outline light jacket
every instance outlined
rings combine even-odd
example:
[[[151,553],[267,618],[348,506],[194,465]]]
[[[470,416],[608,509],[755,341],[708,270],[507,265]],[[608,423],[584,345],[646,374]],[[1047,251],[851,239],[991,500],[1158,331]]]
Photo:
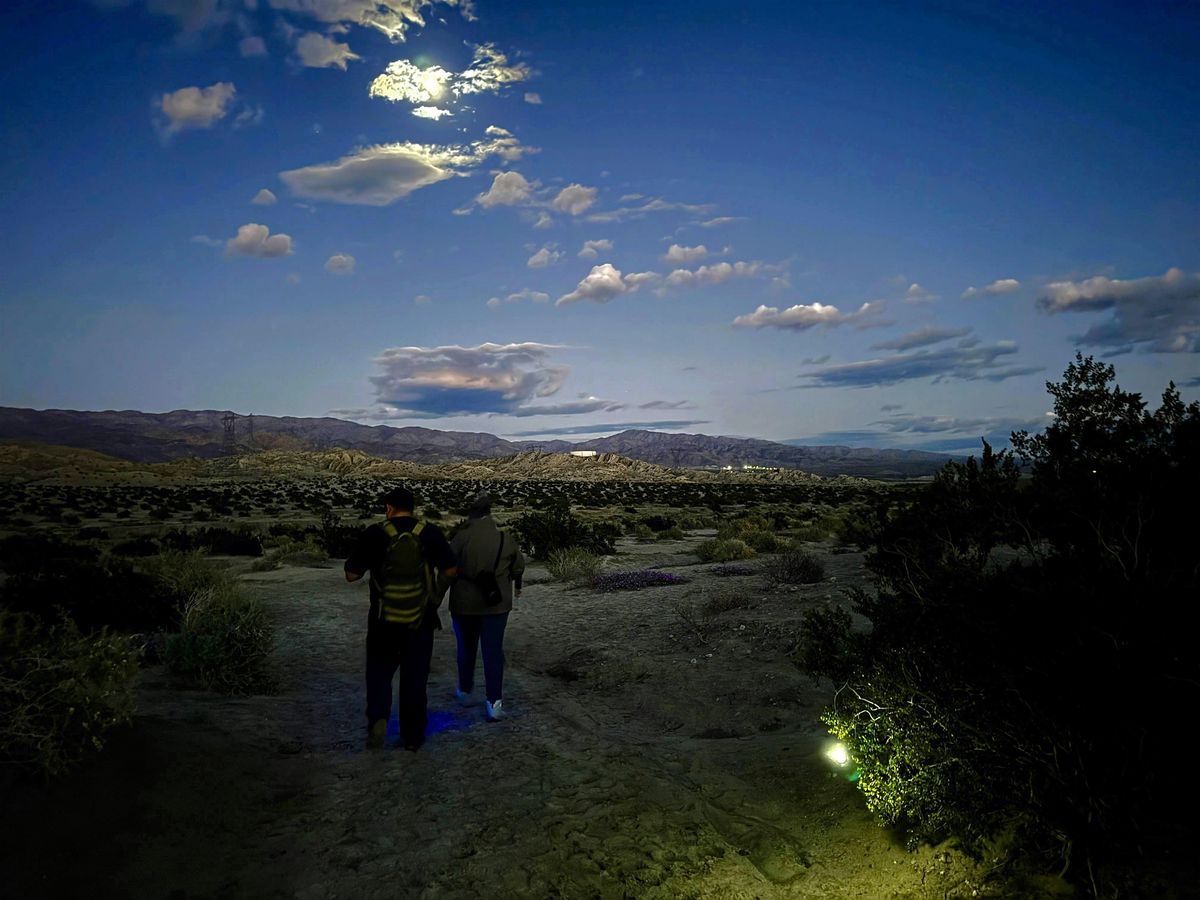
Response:
[[[508,532],[503,532],[503,546],[498,564],[493,568],[500,545],[501,533],[489,515],[473,519],[451,539],[450,543],[459,561],[458,577],[450,587],[449,610],[454,615],[498,614],[512,610],[513,579],[519,583],[525,568],[525,559],[514,536]],[[494,571],[502,596],[501,602],[493,606],[486,606],[480,591],[470,579],[474,576],[485,571]]]

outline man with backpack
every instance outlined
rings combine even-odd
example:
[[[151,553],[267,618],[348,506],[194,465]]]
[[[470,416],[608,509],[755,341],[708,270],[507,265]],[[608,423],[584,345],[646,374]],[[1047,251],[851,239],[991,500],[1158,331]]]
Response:
[[[457,558],[438,526],[415,519],[415,498],[411,491],[398,486],[383,496],[387,519],[364,529],[344,567],[346,582],[356,582],[370,571],[370,609],[366,639],[367,747],[376,749],[384,744],[391,707],[391,680],[399,667],[399,732],[404,748],[415,752],[423,744],[427,720],[427,686],[435,630],[442,628],[437,609],[448,585],[457,576]]]

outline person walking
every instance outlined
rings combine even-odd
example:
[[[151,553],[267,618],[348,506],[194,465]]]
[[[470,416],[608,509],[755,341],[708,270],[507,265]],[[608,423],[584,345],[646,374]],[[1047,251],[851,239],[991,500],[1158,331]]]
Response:
[[[427,725],[427,687],[435,629],[442,628],[437,610],[447,587],[457,575],[457,560],[443,532],[434,524],[418,521],[414,515],[415,499],[411,491],[399,486],[383,496],[386,519],[364,529],[344,566],[346,582],[354,583],[370,571],[370,605],[366,641],[367,748],[379,748],[384,745],[392,700],[392,679],[399,668],[399,733],[405,749],[415,752],[423,744]]]
[[[461,576],[451,585],[449,605],[456,639],[458,676],[457,697],[463,705],[472,704],[477,652],[482,648],[485,688],[485,716],[491,722],[503,717],[504,635],[514,598],[521,595],[525,559],[514,537],[497,527],[491,517],[491,502],[489,494],[481,493],[475,498],[469,511],[468,523],[450,541],[451,549],[460,561]]]

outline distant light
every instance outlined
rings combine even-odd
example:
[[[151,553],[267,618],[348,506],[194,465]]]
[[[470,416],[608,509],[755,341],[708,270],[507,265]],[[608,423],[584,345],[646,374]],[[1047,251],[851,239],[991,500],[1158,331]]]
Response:
[[[850,757],[848,751],[844,744],[840,743],[834,743],[826,752],[826,756],[836,765],[840,767],[844,767],[850,763]]]

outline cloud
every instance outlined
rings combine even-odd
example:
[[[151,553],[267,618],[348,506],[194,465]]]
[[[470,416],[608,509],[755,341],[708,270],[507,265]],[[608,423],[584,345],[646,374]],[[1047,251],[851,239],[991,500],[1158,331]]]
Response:
[[[748,262],[740,261],[735,263],[722,262],[711,266],[702,266],[696,270],[676,269],[666,277],[665,288],[692,288],[720,283],[734,277],[755,277],[765,268],[761,262]]]
[[[414,303],[418,305],[426,305],[431,303],[432,299],[429,295],[419,294],[414,297]]]
[[[249,223],[239,227],[236,236],[225,241],[225,257],[230,257],[275,258],[292,254],[292,239],[289,235],[280,233],[270,236],[268,227],[260,224]]]
[[[296,44],[297,57],[303,66],[314,68],[338,68],[345,71],[349,60],[361,59],[361,57],[351,51],[348,45],[340,43],[316,32],[307,32],[300,37]]]
[[[870,303],[864,303],[855,313],[844,314],[835,306],[816,302],[806,305],[795,305],[783,310],[773,307],[761,305],[752,313],[739,316],[732,323],[734,327],[744,327],[757,328],[770,327],[798,331],[807,330],[817,326],[832,327],[859,320],[875,311],[876,307]]]
[[[1017,279],[1009,278],[997,280],[980,289],[970,286],[960,295],[964,300],[977,296],[995,296],[1014,292],[1020,289],[1021,285]]]
[[[459,8],[463,16],[469,21],[475,19],[473,0],[267,0],[270,8],[306,16],[330,25],[354,25],[373,28],[383,33],[393,42],[403,42],[408,31],[414,27],[424,27],[425,21],[422,10],[437,5]]]
[[[560,191],[551,202],[551,207],[557,211],[564,212],[572,216],[577,216],[584,212],[594,204],[598,189],[594,187],[587,187],[576,183],[572,183]]]
[[[635,273],[625,276],[609,262],[593,267],[588,275],[580,281],[575,290],[558,298],[555,305],[562,306],[586,300],[598,303],[605,303],[620,295],[635,292],[641,285],[657,279],[657,275],[651,272]]]
[[[264,117],[264,108],[260,105],[258,106],[247,106],[240,111],[234,120],[233,125],[234,128],[252,127],[261,123]]]
[[[938,295],[927,290],[917,283],[913,282],[906,291],[904,298],[905,302],[914,303],[933,302],[940,298]]]
[[[477,346],[399,347],[383,351],[374,361],[382,372],[370,378],[385,417],[422,417],[495,413],[512,415],[533,408],[534,401],[556,395],[569,375],[569,367],[550,363],[551,352],[561,347],[531,342],[508,344],[485,343]]]
[[[915,331],[894,339],[871,345],[871,349],[882,349],[907,350],[936,343],[969,334],[973,330],[969,327],[963,328],[955,328],[932,326],[925,326]]]
[[[276,195],[268,189],[262,187],[252,199],[251,203],[257,205],[274,205],[277,201]]]
[[[695,407],[687,401],[668,401],[656,400],[638,405],[637,409],[660,409],[665,410],[688,409]]]
[[[206,88],[186,87],[160,96],[157,101],[158,109],[165,118],[155,122],[160,134],[166,140],[184,130],[209,128],[226,116],[236,93],[234,83],[218,82]]]
[[[438,107],[428,106],[421,106],[412,110],[412,114],[416,117],[430,119],[437,121],[444,117],[454,115],[449,111]]]
[[[368,96],[394,102],[423,103],[444,97],[447,85],[454,77],[453,73],[435,64],[422,68],[405,59],[391,62],[382,74],[375,78],[369,87]]]
[[[190,240],[192,243],[196,243],[211,247],[220,247],[224,246],[224,241],[204,235],[198,235],[191,236]]]
[[[639,219],[648,214],[662,212],[683,211],[695,214],[705,214],[716,208],[711,204],[689,204],[662,200],[661,198],[652,198],[645,203],[635,207],[623,207],[612,211],[592,213],[586,217],[587,221],[600,223],[621,222],[633,219]]]
[[[698,223],[699,227],[710,228],[745,220],[745,217],[721,216],[723,217],[717,217]]]
[[[1200,352],[1200,273],[1188,274],[1177,268],[1170,268],[1163,275],[1126,280],[1097,276],[1079,282],[1065,281],[1048,284],[1038,302],[1039,307],[1048,314],[1112,311],[1108,319],[1093,326],[1076,339],[1082,344],[1105,347],[1111,352],[1126,352],[1139,344],[1154,353]]]
[[[1021,419],[1002,417],[963,417],[948,415],[921,415],[905,414],[870,423],[874,426],[879,426],[891,434],[922,434],[969,433],[985,436],[998,433],[1006,434],[1019,430],[1039,431],[1048,424],[1049,415],[1040,419]]]
[[[485,208],[492,208],[496,206],[516,206],[526,204],[530,199],[535,186],[525,179],[518,171],[506,171],[496,175],[490,188],[476,198],[476,202]]]
[[[497,155],[507,159],[518,158],[526,149],[512,136],[499,136],[463,146],[448,146],[401,143],[379,145],[363,148],[337,161],[281,172],[279,176],[297,196],[339,203],[378,206],[388,205],[419,189],[453,177],[465,175],[488,158]]]
[[[709,252],[703,244],[693,247],[687,247],[672,243],[663,259],[667,262],[678,265],[689,265],[707,257]]]
[[[506,55],[497,49],[494,44],[489,43],[475,46],[471,66],[455,78],[452,88],[456,94],[467,95],[486,92],[497,93],[507,85],[529,80],[534,74],[532,69],[525,63],[518,63],[510,65]]]
[[[527,80],[534,74],[526,63],[509,64],[507,57],[492,44],[475,45],[471,66],[459,74],[435,65],[420,66],[407,59],[396,60],[388,64],[384,71],[372,81],[368,89],[368,96],[393,102],[424,103],[434,100],[449,102],[465,96],[482,93],[498,93],[508,85]]]
[[[577,255],[581,259],[594,259],[598,257],[598,251],[603,250],[607,251],[613,249],[613,242],[609,239],[600,239],[596,240],[585,240],[583,246]]]
[[[524,101],[529,104],[534,105],[542,105],[543,102],[541,96],[535,92],[526,92],[524,95]]]
[[[354,257],[348,254],[340,253],[336,253],[327,260],[324,267],[327,272],[336,275],[349,275],[353,273],[356,261]]]
[[[256,36],[248,36],[243,38],[239,42],[239,51],[241,56],[245,58],[264,56],[269,55],[263,38]]]
[[[552,250],[548,247],[542,247],[528,259],[527,264],[528,268],[543,268],[555,263],[565,255],[562,251]]]
[[[529,300],[536,303],[544,303],[549,301],[549,295],[543,292],[533,290],[526,288],[521,291],[509,294],[502,300],[498,297],[492,297],[487,301],[487,305],[491,308],[497,308],[503,303],[516,303],[525,300]]]
[[[655,421],[625,422],[568,426],[563,427],[506,433],[510,437],[529,437],[544,436],[613,433],[633,429],[656,430],[678,430],[699,425],[709,424],[711,420],[661,420]]]
[[[925,350],[878,359],[824,367],[798,376],[809,381],[804,387],[866,387],[894,384],[905,381],[930,379],[936,383],[945,380],[988,380],[996,382],[1041,371],[1042,367],[1004,367],[1003,359],[1018,353],[1015,343],[1004,341],[993,345],[967,348],[945,348],[934,351]]]

